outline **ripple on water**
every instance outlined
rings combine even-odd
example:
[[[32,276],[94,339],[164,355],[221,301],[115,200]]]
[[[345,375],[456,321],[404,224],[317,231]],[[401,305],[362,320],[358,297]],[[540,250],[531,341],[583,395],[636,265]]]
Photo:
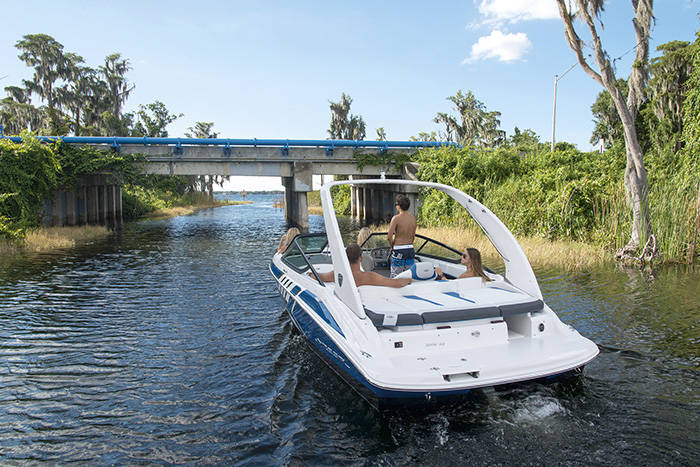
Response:
[[[669,269],[649,276],[612,269],[573,275],[546,269],[536,270],[547,303],[566,321],[601,345],[601,355],[587,367],[584,377],[574,382],[479,391],[463,403],[422,411],[377,412],[324,365],[290,323],[267,269],[270,255],[286,227],[281,211],[270,207],[275,195],[253,195],[254,205],[225,207],[178,218],[133,223],[109,241],[58,255],[37,255],[2,264],[0,272],[0,463],[67,463],[132,464],[136,463],[271,464],[424,464],[447,465],[484,464],[695,464],[700,457],[698,431],[698,335],[700,283],[698,275]],[[309,216],[313,232],[324,229],[320,216]],[[352,223],[342,223],[349,234]]]

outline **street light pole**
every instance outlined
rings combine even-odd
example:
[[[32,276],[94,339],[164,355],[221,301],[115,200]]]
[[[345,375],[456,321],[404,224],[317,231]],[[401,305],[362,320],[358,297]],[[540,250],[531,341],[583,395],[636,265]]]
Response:
[[[554,151],[555,141],[555,131],[556,113],[557,93],[557,89],[558,81],[562,78],[578,64],[577,62],[570,67],[560,76],[555,73],[554,82],[554,90],[553,107],[552,128],[551,151],[552,152]]]

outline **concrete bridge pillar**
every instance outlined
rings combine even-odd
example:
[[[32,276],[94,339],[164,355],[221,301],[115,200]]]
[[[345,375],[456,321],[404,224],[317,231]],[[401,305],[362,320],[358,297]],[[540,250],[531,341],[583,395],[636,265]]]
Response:
[[[86,186],[82,186],[78,188],[77,197],[78,219],[78,224],[83,225],[88,224],[88,211],[87,196],[88,190]]]
[[[123,217],[122,194],[122,185],[116,185],[116,208],[115,219],[117,228],[121,228],[123,225]]]
[[[288,177],[282,177],[282,183],[285,189],[285,216],[288,223],[297,227],[302,231],[308,231],[309,226],[308,221],[308,208],[307,193],[312,190],[312,164],[303,162],[293,162],[292,176]]]
[[[95,225],[99,223],[99,186],[88,186],[87,189],[87,198],[88,220],[88,224]]]
[[[76,200],[75,191],[66,191],[65,194],[66,218],[66,225],[71,226],[75,226],[77,223]]]

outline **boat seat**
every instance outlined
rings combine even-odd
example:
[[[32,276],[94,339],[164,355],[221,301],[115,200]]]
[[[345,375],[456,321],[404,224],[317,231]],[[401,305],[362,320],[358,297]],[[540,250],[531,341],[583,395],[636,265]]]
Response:
[[[543,302],[521,292],[502,282],[493,282],[483,283],[480,278],[466,278],[449,281],[427,281],[415,282],[402,288],[392,288],[372,286],[362,286],[358,288],[367,317],[378,327],[390,327],[441,323],[479,319],[502,319],[517,315],[538,312],[543,309]]]

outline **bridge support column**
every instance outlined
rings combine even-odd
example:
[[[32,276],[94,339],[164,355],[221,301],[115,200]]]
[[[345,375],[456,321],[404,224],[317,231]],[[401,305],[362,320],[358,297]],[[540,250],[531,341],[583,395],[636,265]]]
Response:
[[[365,215],[364,210],[364,204],[365,190],[363,187],[359,187],[357,193],[357,216],[359,219],[363,219]]]
[[[52,201],[52,226],[65,226],[65,192],[58,190],[60,191],[55,192],[54,197]]]
[[[122,194],[122,185],[115,185],[116,193],[116,208],[115,219],[117,228],[121,228],[123,225],[123,217]]]
[[[292,176],[288,177],[282,177],[282,182],[285,189],[285,216],[288,224],[298,227],[301,231],[308,231],[309,226],[308,221],[308,209],[307,192],[312,191],[312,163],[294,162]]]
[[[99,223],[99,216],[98,212],[99,200],[99,186],[88,186],[87,189],[87,198],[88,220],[88,224],[94,225]]]
[[[87,187],[83,186],[78,189],[77,196],[78,220],[78,224],[83,225],[88,224],[88,212],[87,195],[88,191]]]
[[[108,225],[107,211],[108,213],[108,205],[107,186],[102,184],[99,188],[99,221],[100,225]]]
[[[66,221],[66,225],[70,226],[74,226],[77,224],[76,201],[76,197],[74,191],[65,191]]]
[[[357,187],[351,185],[350,188],[350,196],[351,214],[351,218],[356,218],[357,216],[357,205],[356,207],[357,191],[358,191]],[[349,180],[353,179],[353,175],[349,175]]]

